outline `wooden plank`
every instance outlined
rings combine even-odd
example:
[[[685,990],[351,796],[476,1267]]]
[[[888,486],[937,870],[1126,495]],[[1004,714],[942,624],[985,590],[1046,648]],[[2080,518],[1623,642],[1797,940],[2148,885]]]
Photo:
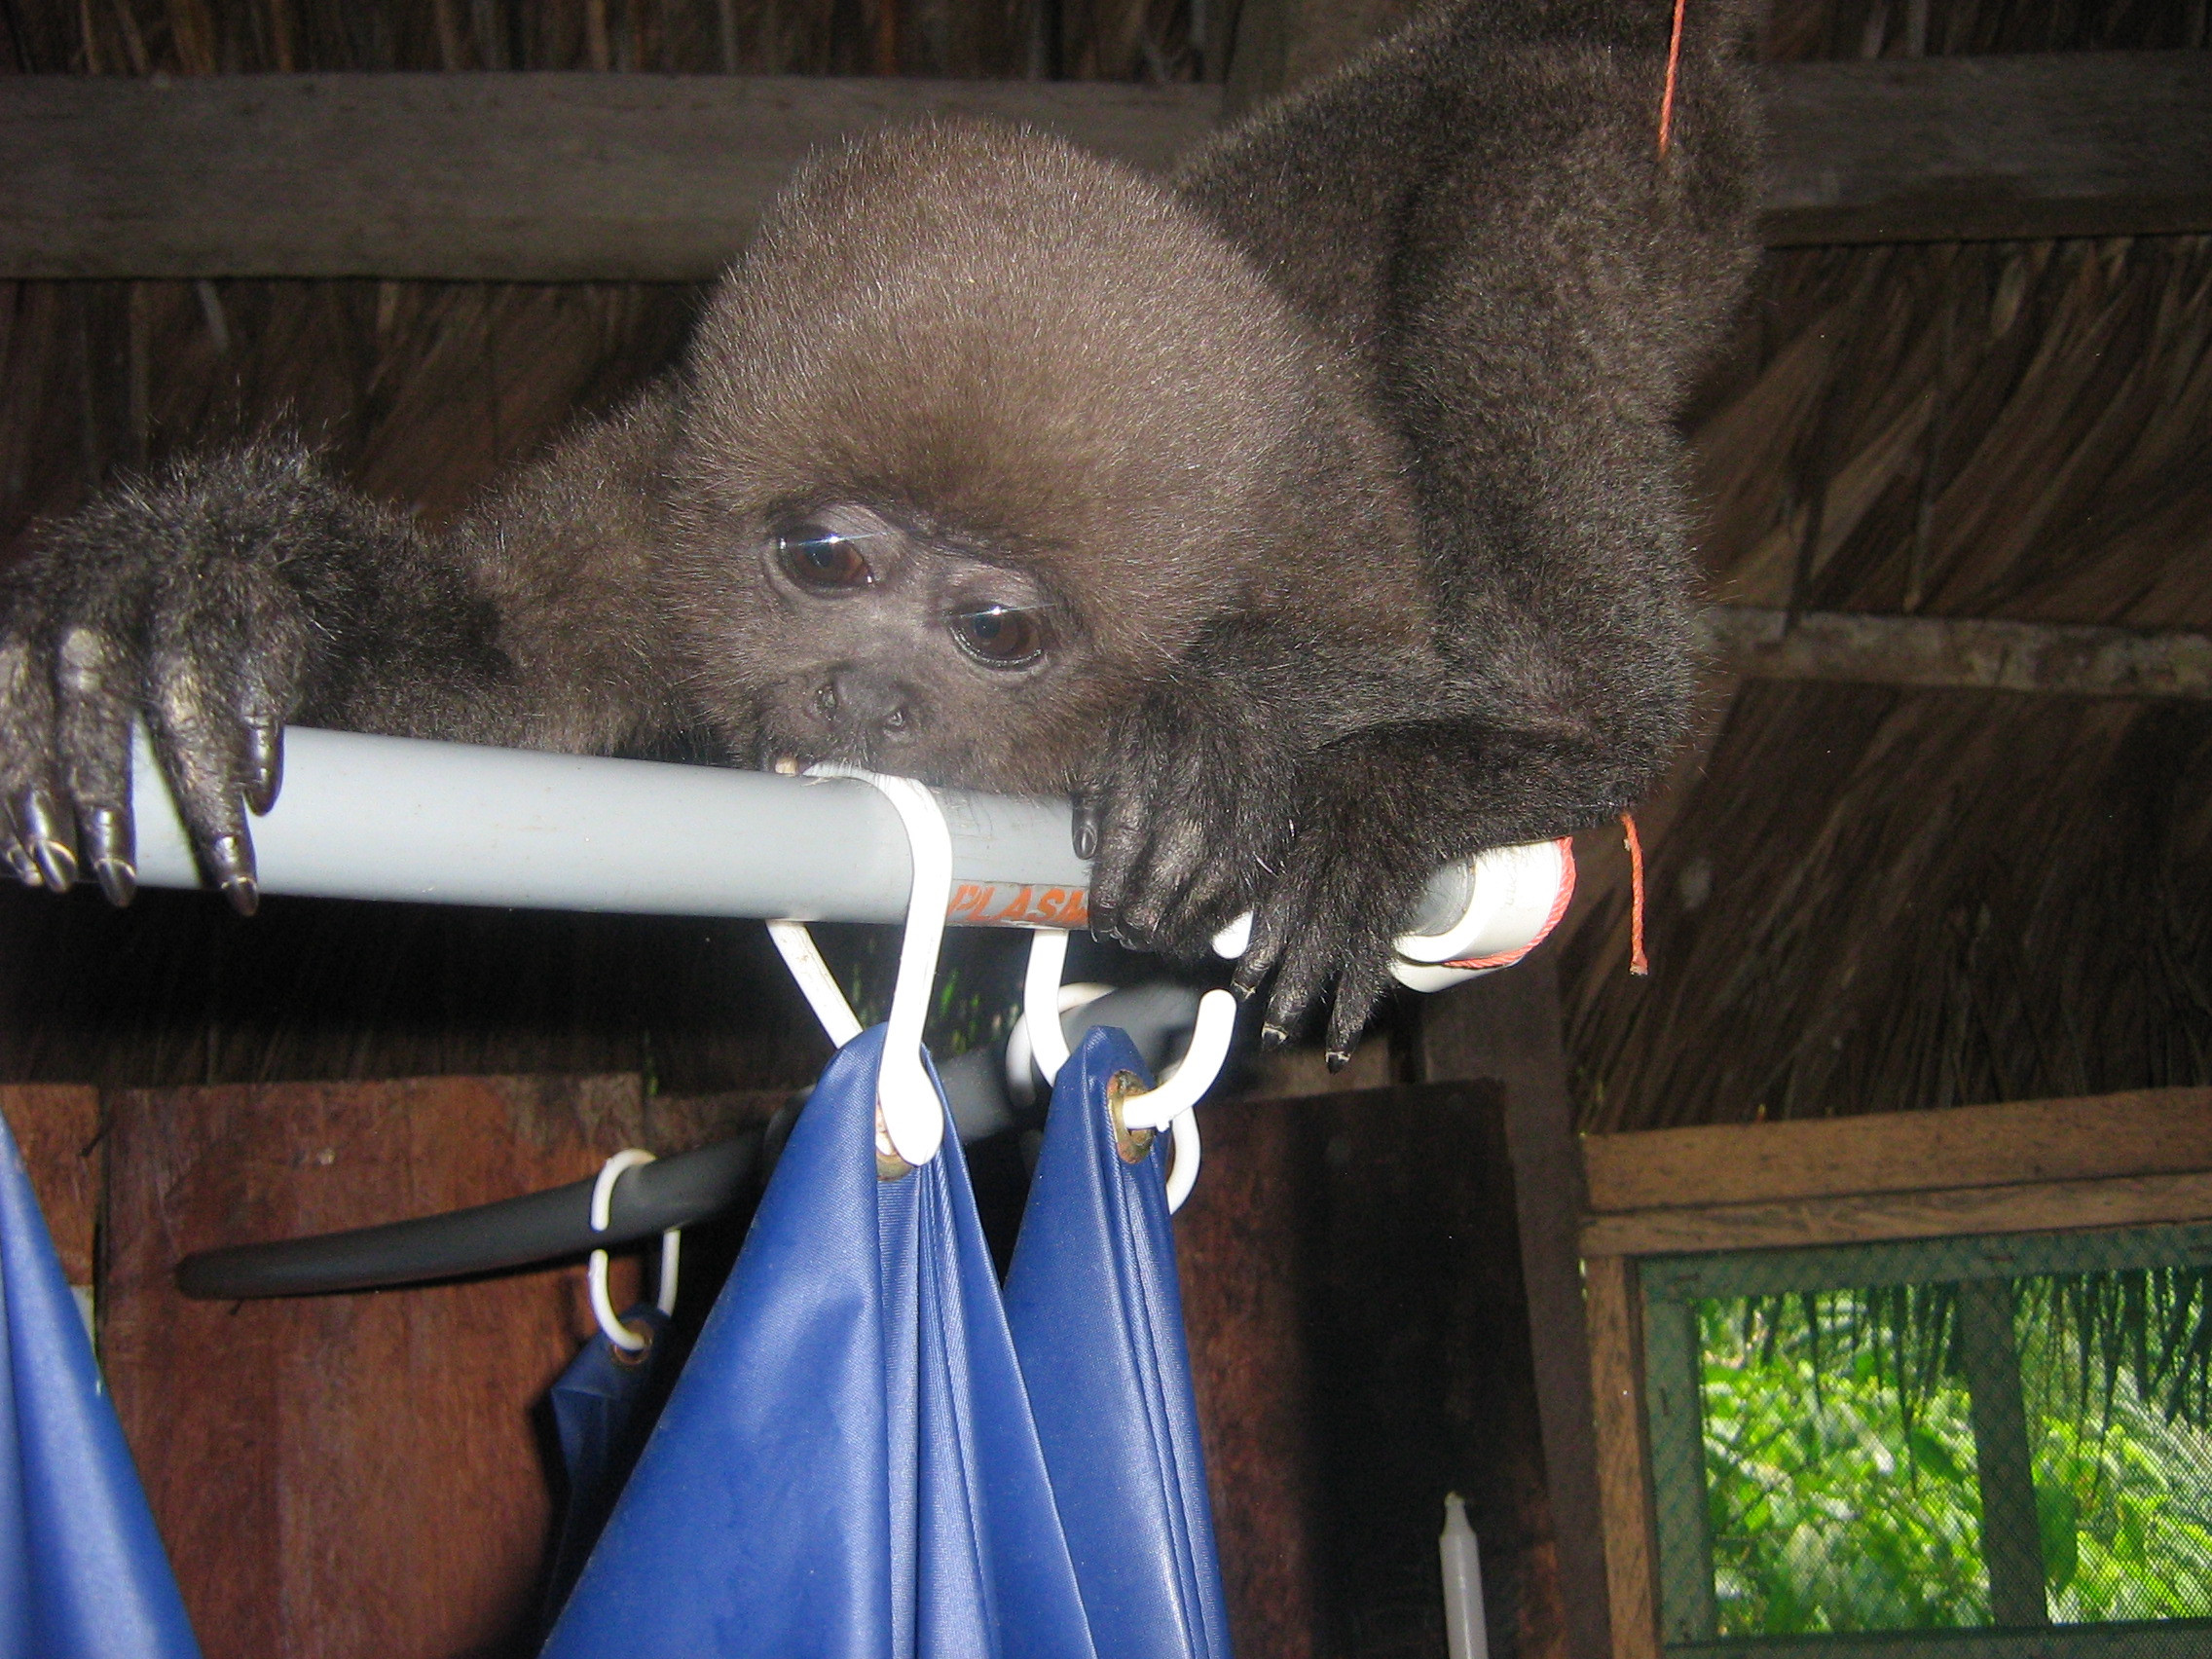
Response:
[[[1323,1477],[1313,1425],[1310,1350],[1304,1311],[1310,1293],[1310,1252],[1302,1235],[1312,1203],[1313,1165],[1296,1110],[1216,1105],[1201,1107],[1198,1126],[1209,1161],[1174,1224],[1183,1305],[1234,1649],[1302,1659],[1325,1651],[1322,1612],[1325,1564],[1314,1522],[1320,1510]]]
[[[1618,1255],[1587,1260],[1584,1271],[1595,1414],[1597,1459],[1610,1618],[1612,1659],[1660,1659],[1657,1538],[1647,1475],[1648,1461],[1641,1393],[1641,1320],[1635,1263]]]
[[[371,276],[517,280],[704,278],[739,248],[760,208],[806,153],[860,131],[933,115],[967,114],[1032,123],[1145,167],[1161,168],[1211,128],[1223,103],[1220,87],[1069,83],[490,73],[0,78],[0,176],[9,179],[9,212],[0,222],[0,277]],[[2212,66],[2202,53],[2173,52],[1781,65],[1763,71],[1770,130],[1761,220],[1773,243],[2101,235],[2212,230]],[[1291,72],[1289,37],[1274,47],[1275,78]]]
[[[1687,1302],[1642,1298],[1645,1415],[1663,1637],[1667,1644],[1713,1639],[1717,1633],[1713,1546],[1709,1514],[1702,1408],[1702,1358],[1696,1310]]]
[[[1568,1646],[1575,1659],[1602,1659],[1614,1645],[1606,1617],[1605,1573],[1579,1244],[1581,1177],[1567,1073],[1555,955],[1539,952],[1510,972],[1482,977],[1421,1004],[1418,1057],[1420,1076],[1434,1083],[1462,1077],[1493,1081],[1504,1093],[1522,1270],[1527,1291],[1531,1351],[1541,1416],[1546,1478],[1559,1542],[1560,1574],[1567,1606]]]
[[[1588,1205],[1595,1215],[1674,1206],[1693,1206],[2212,1170],[2212,1088],[2189,1088],[1835,1119],[1705,1126],[1582,1137]]]
[[[2174,51],[1936,57],[1790,64],[1764,72],[1767,137],[1761,191],[1763,239],[1769,245],[2186,233],[2212,229],[2212,53]]]
[[[1584,1254],[1646,1255],[1689,1251],[1741,1250],[2018,1232],[2103,1228],[2212,1219],[2212,1172],[1841,1197],[1779,1202],[1635,1211],[1593,1217],[1582,1230]]]
[[[102,1151],[99,1130],[99,1101],[96,1089],[73,1085],[0,1085],[0,1117],[4,1117],[21,1154],[67,1282],[88,1294],[94,1281],[94,1242],[101,1189]]]
[[[209,1659],[438,1659],[455,1653],[522,1650],[534,1607],[550,1500],[530,1412],[591,1324],[574,1266],[473,1282],[369,1295],[227,1305],[185,1302],[170,1278],[175,1260],[195,1248],[353,1226],[514,1195],[589,1175],[610,1151],[638,1140],[642,1108],[637,1079],[549,1080],[437,1078],[389,1083],[125,1091],[108,1095],[110,1186],[105,1324],[107,1377]]]
[[[1704,620],[1708,645],[1735,674],[1759,679],[2194,700],[2212,698],[2212,636],[2193,631],[2157,631],[1982,619],[1814,612],[1724,606],[1708,608]]]
[[[1926,1282],[1965,1282],[2063,1273],[2133,1272],[2170,1267],[2212,1268],[2212,1225],[2161,1224],[2086,1232],[2001,1234],[1787,1249],[1646,1257],[1640,1262],[1640,1282],[1647,1300],[1723,1299]]]
[[[2055,1631],[1946,1630],[1937,1639],[1922,1641],[1921,1651],[1940,1654],[1942,1659],[2173,1659],[2186,1653],[2212,1651],[2212,1618],[2188,1618],[2120,1624],[2072,1625]],[[1668,1649],[1668,1659],[1806,1659],[1809,1649],[1823,1659],[1897,1659],[1902,1643],[1897,1631],[1864,1633],[1824,1633],[1811,1645],[1801,1637],[1731,1638],[1718,1642],[1681,1645]]]
[[[0,273],[17,277],[374,276],[507,280],[693,279],[711,276],[742,246],[758,212],[807,154],[867,130],[936,116],[982,116],[1036,125],[1144,167],[1161,168],[1212,127],[1221,91],[1211,86],[530,73],[380,73],[133,79],[62,75],[0,78],[0,177],[8,180],[9,212],[0,219]]]
[[[1492,1650],[1535,1659],[1566,1659],[1565,1620],[1516,1239],[1514,1185],[1498,1090],[1455,1084],[1202,1107],[1208,1169],[1176,1222],[1184,1303],[1236,1651],[1267,1654],[1443,1652],[1442,1601],[1436,1551],[1446,1491],[1462,1493],[1481,1544]]]

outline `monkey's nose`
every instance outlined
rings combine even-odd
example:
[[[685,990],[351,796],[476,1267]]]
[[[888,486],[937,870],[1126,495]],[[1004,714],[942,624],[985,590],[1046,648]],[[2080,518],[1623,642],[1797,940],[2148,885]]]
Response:
[[[817,691],[817,707],[827,721],[842,733],[881,735],[896,739],[908,735],[914,726],[916,701],[909,686],[854,668],[833,669]]]

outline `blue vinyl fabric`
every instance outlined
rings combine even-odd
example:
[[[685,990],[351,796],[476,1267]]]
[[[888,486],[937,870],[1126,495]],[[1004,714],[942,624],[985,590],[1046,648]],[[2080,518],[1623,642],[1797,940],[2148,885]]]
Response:
[[[14,1136],[0,1121],[0,1659],[196,1659],[200,1651],[113,1407],[104,1391],[81,1314],[66,1282]]]
[[[622,1315],[625,1325],[650,1333],[646,1347],[635,1355],[617,1349],[605,1334],[596,1331],[549,1389],[547,1399],[562,1458],[565,1485],[545,1600],[545,1617],[549,1624],[572,1587],[650,1429],[653,1389],[666,1358],[669,1318],[651,1302],[635,1306]]]
[[[1096,1659],[955,1136],[927,1166],[881,1180],[873,1143],[874,1094],[883,1032],[860,1036],[833,1058],[793,1129],[731,1275],[544,1650],[553,1659]]]
[[[1118,1071],[1151,1082],[1131,1042],[1119,1029],[1093,1028],[1062,1067],[1004,1295],[1007,1311],[1095,1646],[1115,1659],[1229,1659],[1230,1643],[1185,1336],[1164,1178],[1170,1136],[1160,1134],[1137,1163],[1122,1161],[1108,1099],[1109,1084]]]

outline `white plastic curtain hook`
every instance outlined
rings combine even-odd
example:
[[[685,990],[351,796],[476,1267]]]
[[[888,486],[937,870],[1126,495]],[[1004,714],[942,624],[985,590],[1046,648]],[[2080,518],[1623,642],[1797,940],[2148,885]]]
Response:
[[[1068,947],[1068,932],[1060,929],[1041,928],[1033,930],[1024,985],[1024,1014],[1030,1057],[1047,1085],[1052,1085],[1070,1053],[1058,1014],[1061,982]]]
[[[626,1352],[636,1353],[646,1347],[649,1339],[622,1323],[613,1309],[608,1287],[608,1252],[597,1248],[590,1253],[587,1279],[592,1309],[600,1329],[611,1344]],[[633,1167],[655,1161],[655,1155],[639,1148],[621,1150],[608,1159],[595,1181],[590,1204],[590,1223],[593,1233],[604,1233],[609,1224],[612,1190],[619,1177]],[[673,1314],[676,1300],[680,1255],[680,1230],[670,1229],[662,1233],[662,1253],[655,1304],[663,1314]]]
[[[918,1167],[936,1155],[944,1133],[945,1110],[921,1059],[921,1037],[935,977],[951,891],[951,838],[940,808],[932,792],[916,781],[832,764],[810,767],[810,776],[850,778],[877,788],[895,806],[908,836],[912,875],[906,922],[880,1065],[878,1087],[878,1150]],[[773,920],[770,935],[833,1044],[842,1049],[862,1029],[803,924]]]
[[[1030,1036],[1031,1025],[1026,1007],[1008,1032],[1005,1069],[1009,1097],[1017,1106],[1029,1106],[1037,1099],[1041,1076],[1040,1063],[1032,1051]],[[1060,985],[1052,1002],[1059,1015],[1064,1048],[1066,1018],[1110,993],[1115,988],[1108,984],[1080,982]]]
[[[861,1026],[804,924],[787,920],[772,920],[767,923],[768,933],[834,1048],[841,1049],[861,1033]]]
[[[1178,1211],[1195,1184],[1202,1155],[1194,1108],[1218,1078],[1228,1055],[1235,1024],[1236,1001],[1227,990],[1213,989],[1201,998],[1189,1047],[1182,1060],[1155,1089],[1122,1102],[1122,1123],[1127,1129],[1172,1130],[1174,1150],[1165,1183],[1169,1212]]]

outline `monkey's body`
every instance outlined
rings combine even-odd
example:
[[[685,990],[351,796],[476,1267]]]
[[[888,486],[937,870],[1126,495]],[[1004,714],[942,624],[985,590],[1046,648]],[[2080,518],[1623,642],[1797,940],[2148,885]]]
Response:
[[[1275,973],[1270,1018],[1279,1030],[1336,984],[1331,1049],[1344,1052],[1385,982],[1388,938],[1427,872],[1446,859],[1603,821],[1650,782],[1679,731],[1691,675],[1679,448],[1670,418],[1748,269],[1749,125],[1727,19],[1703,18],[1685,50],[1670,155],[1654,155],[1666,18],[1598,1],[1445,11],[1208,145],[1167,189],[1032,134],[958,126],[889,135],[807,169],[717,293],[682,369],[612,419],[582,427],[442,535],[432,535],[322,481],[308,458],[274,444],[182,466],[63,524],[17,577],[0,651],[0,761],[18,874],[61,887],[83,858],[115,897],[130,882],[123,733],[145,709],[212,873],[251,904],[243,800],[267,804],[282,720],[561,749],[854,760],[949,785],[1079,793],[1098,853],[1093,911],[1122,938],[1187,951],[1238,910],[1257,909],[1242,984]]]

